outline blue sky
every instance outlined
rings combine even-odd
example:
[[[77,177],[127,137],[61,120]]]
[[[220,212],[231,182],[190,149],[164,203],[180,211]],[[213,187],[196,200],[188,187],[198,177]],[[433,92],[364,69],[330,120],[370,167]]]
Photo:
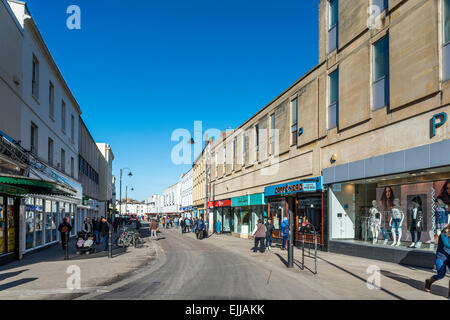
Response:
[[[223,130],[237,127],[277,96],[316,64],[318,60],[318,0],[289,1],[223,0],[163,1],[67,0],[28,0],[27,4],[53,56],[82,110],[82,117],[96,141],[109,143],[115,155],[112,172],[118,177],[120,168],[127,167],[132,169],[133,177],[124,179],[122,195],[127,184],[136,190],[128,195],[141,201],[153,193],[161,193],[163,189],[178,181],[180,174],[189,170],[189,165],[174,165],[171,160],[171,150],[178,143],[171,141],[172,131],[182,127],[193,133],[195,121],[203,121],[203,127]],[[68,5],[78,5],[81,10],[81,30],[69,30],[66,26]],[[117,198],[120,191],[117,183]]]

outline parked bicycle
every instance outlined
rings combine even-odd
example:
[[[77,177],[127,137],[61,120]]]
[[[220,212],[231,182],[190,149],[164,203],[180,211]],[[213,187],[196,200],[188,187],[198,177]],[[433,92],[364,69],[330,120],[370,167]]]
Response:
[[[135,247],[139,247],[143,245],[144,245],[145,242],[139,232],[136,231],[132,229],[125,227],[122,233],[117,240],[117,246],[124,247],[128,247],[134,245]]]

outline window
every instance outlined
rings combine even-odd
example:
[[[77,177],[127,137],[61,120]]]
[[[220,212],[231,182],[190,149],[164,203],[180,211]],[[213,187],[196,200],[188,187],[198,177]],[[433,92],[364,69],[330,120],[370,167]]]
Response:
[[[389,38],[390,37],[386,36],[374,44],[373,81],[373,109],[375,110],[389,105]]]
[[[270,117],[270,139],[269,144],[270,142],[269,151],[270,149],[269,153],[272,154],[274,153],[275,149],[274,150],[275,144],[274,146],[275,142],[275,114],[272,114]]]
[[[298,136],[297,131],[298,133],[298,98],[295,98],[291,103],[291,136],[292,134],[291,143],[293,145],[297,145]]]
[[[39,63],[36,57],[34,56],[33,55],[32,68],[32,94],[35,98],[39,98]]]
[[[31,123],[30,132],[30,150],[32,154],[37,155],[38,149],[38,127],[33,123]]]
[[[236,157],[236,137],[233,141],[233,170],[235,169],[236,161],[237,160]]]
[[[248,140],[247,133],[246,131],[243,135],[243,164],[245,165],[247,164],[246,160],[247,156],[247,142]]]
[[[372,0],[372,5],[375,6],[379,7],[380,11],[380,13],[384,11],[388,8],[388,0]]]
[[[62,101],[61,108],[61,119],[62,125],[61,127],[63,132],[65,133],[66,129],[66,105],[64,101]]]
[[[53,82],[49,82],[49,114],[50,118],[54,119],[54,87],[52,83]]]
[[[444,45],[443,50],[443,81],[450,80],[450,0],[443,0],[443,24],[444,28],[443,33],[443,41]]]
[[[223,160],[223,164],[224,168],[223,171],[223,175],[225,175],[226,171],[226,145],[224,145],[224,149],[223,153],[224,151]]]
[[[329,28],[328,35],[329,53],[330,53],[336,49],[337,49],[338,43],[338,0],[329,0]]]
[[[334,128],[338,126],[338,118],[339,114],[338,110],[339,92],[339,71],[337,70],[329,75],[329,96],[328,119],[328,129]]]
[[[65,172],[65,150],[63,149],[61,149],[61,162],[60,164],[62,173],[63,172]]]
[[[74,159],[75,158],[71,157],[71,177],[74,177]]]
[[[75,116],[71,115],[71,141],[73,145],[74,141],[74,137],[75,123],[74,117]]]
[[[258,156],[259,146],[259,125],[255,125],[255,161],[257,161],[259,160]]]
[[[48,140],[48,164],[51,166],[53,166],[53,150],[54,142],[50,137]]]

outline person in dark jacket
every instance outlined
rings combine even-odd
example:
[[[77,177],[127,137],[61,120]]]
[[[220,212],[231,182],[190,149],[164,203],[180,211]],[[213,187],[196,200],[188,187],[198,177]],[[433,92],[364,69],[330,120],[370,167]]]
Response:
[[[273,236],[274,226],[271,219],[269,218],[265,226],[266,226],[266,247],[270,252],[272,244],[273,240]]]
[[[69,236],[72,229],[72,227],[69,222],[69,217],[65,217],[62,223],[59,225],[58,230],[60,233],[60,237],[62,245],[62,249],[65,250],[68,243]]]
[[[265,251],[264,240],[266,238],[266,234],[267,230],[265,225],[263,223],[262,219],[259,219],[257,224],[254,229],[252,233],[252,235],[255,239],[254,247],[253,252],[257,252],[259,246],[262,253]]]
[[[444,278],[445,278],[447,271],[450,270],[450,224],[447,224],[442,231],[441,235],[439,236],[439,240],[437,249],[436,254],[436,264],[437,274],[430,278],[425,281],[425,290],[430,293],[431,289],[431,285],[435,282]],[[450,299],[450,281],[449,284],[449,289],[448,296]]]
[[[98,219],[94,229],[95,235],[95,240],[97,245],[100,244],[101,238],[101,229],[103,222],[103,217],[100,217],[102,218]]]
[[[93,224],[90,220],[90,216],[87,216],[85,221],[83,225],[83,229],[82,231],[86,233],[93,233]]]
[[[109,235],[109,230],[110,226],[109,224],[103,216],[100,230],[101,236],[103,238],[105,251],[109,250],[108,249]]]
[[[289,222],[287,217],[285,217],[283,222],[281,225],[282,243],[282,250],[286,250],[286,244],[288,243],[289,237]]]
[[[181,231],[182,234],[185,233],[185,229],[186,225],[185,223],[185,219],[180,219],[180,223]]]
[[[197,221],[195,229],[196,229],[196,235],[197,239],[198,239],[202,240],[203,238],[206,226],[204,222],[201,217],[197,220]]]

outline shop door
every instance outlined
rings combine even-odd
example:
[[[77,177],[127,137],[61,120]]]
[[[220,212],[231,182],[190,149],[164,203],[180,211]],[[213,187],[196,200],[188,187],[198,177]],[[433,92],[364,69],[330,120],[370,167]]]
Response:
[[[321,242],[322,218],[322,201],[321,197],[311,197],[307,198],[298,198],[298,214],[296,223],[297,225],[297,233],[300,228],[302,223],[311,223],[314,227],[319,236],[318,241]],[[306,240],[313,241],[313,237],[306,237]],[[298,234],[296,239],[300,239],[300,235]]]
[[[231,207],[226,207],[224,208],[223,209],[223,214],[222,218],[223,224],[222,232],[227,233],[231,233],[232,229],[232,222]]]
[[[7,253],[14,252],[16,248],[16,215],[18,214],[15,207],[13,198],[7,198],[7,215],[6,219],[7,221],[6,226],[7,224]]]

